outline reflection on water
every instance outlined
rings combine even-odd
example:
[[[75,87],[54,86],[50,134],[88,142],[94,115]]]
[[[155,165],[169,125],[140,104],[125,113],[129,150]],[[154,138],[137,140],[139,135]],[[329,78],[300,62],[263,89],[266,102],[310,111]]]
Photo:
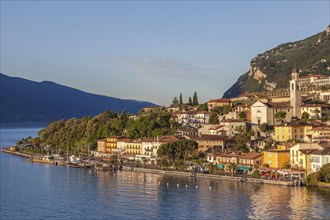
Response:
[[[329,219],[330,207],[330,189],[313,189],[307,190],[306,188],[265,185],[218,180],[165,175],[128,172],[108,173],[102,172],[96,173],[88,170],[29,163],[26,159],[1,153],[1,172],[0,219],[135,219],[156,219],[160,218],[177,219],[313,219]],[[10,140],[18,138],[20,130],[3,131],[1,142],[8,136]],[[36,134],[36,130],[29,130],[31,135]]]

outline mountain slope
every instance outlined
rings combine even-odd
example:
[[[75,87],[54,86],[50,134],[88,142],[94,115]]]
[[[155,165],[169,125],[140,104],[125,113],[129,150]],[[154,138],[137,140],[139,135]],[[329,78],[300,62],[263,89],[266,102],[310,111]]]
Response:
[[[149,106],[155,106],[155,104],[148,102],[143,102],[132,100],[126,100],[110,97],[92,94],[72,88],[47,81],[41,82],[36,82],[20,78],[10,77],[0,73],[0,80],[1,88],[0,92],[1,98],[1,113],[0,122],[17,122],[40,121],[50,121],[64,118],[65,119],[73,117],[93,116],[110,109],[119,113],[125,108],[127,112],[135,114],[142,108]]]
[[[235,84],[225,92],[223,96],[228,98],[237,96],[240,94],[247,92],[254,92],[271,91],[275,89],[286,88],[288,87],[292,69],[295,65],[300,71],[300,75],[303,76],[309,74],[317,74],[330,75],[330,26],[328,26],[326,30],[303,40],[282,44],[259,55],[250,61],[250,70],[241,76],[239,78]]]

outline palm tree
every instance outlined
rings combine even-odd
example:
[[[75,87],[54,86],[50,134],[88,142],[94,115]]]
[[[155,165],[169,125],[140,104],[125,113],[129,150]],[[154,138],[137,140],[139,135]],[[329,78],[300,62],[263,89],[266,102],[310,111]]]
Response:
[[[208,170],[210,174],[214,174],[216,170],[216,168],[214,164],[213,163],[209,163],[208,166]]]
[[[235,163],[232,162],[227,165],[227,170],[229,170],[232,174],[233,177],[234,173],[234,172],[237,166]]]

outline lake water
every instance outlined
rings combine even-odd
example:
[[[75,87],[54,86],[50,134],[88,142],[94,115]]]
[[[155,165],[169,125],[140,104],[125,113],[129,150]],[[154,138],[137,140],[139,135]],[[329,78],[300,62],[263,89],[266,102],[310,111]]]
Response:
[[[330,219],[330,189],[307,189],[303,187],[288,187],[235,182],[220,180],[203,179],[165,175],[124,172],[119,172],[115,175],[102,173],[97,174],[88,170],[54,166],[41,164],[32,164],[24,158],[1,153],[1,211],[1,219],[148,219],[297,219]],[[38,131],[45,124],[26,124],[24,125],[1,125],[0,135],[1,139],[1,146],[13,145],[20,138],[30,136],[36,136]]]

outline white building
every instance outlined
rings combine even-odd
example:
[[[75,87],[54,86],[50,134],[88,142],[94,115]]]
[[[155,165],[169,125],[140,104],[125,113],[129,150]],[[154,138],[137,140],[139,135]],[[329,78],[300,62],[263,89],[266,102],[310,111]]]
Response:
[[[160,146],[161,145],[170,142],[174,141],[178,141],[179,139],[174,136],[169,135],[167,136],[163,136],[159,138],[143,138],[141,141],[142,145],[141,154],[144,155],[149,156],[153,158],[157,157],[157,152]]]
[[[159,141],[158,137],[157,139],[151,138],[143,138],[142,141],[142,155],[150,156],[153,157],[157,157],[157,151],[158,150],[160,145],[163,144]],[[157,149],[157,150],[155,150],[153,149]]]
[[[330,163],[330,148],[326,148],[321,150],[316,151],[311,154],[311,162],[312,172],[316,172],[324,165],[328,163]]]
[[[204,124],[208,124],[209,122],[210,113],[206,111],[200,112],[192,111],[189,111],[185,112],[177,113],[177,122],[182,125],[187,126],[198,128],[204,125]]]
[[[302,87],[315,86],[317,87],[330,85],[330,76],[328,76],[317,74],[313,74],[309,75],[302,77],[298,80],[299,85]]]
[[[133,139],[125,138],[121,138],[117,140],[117,148],[116,152],[120,154],[122,154],[126,153],[126,149],[128,144],[129,143],[133,142]]]
[[[328,118],[330,113],[330,105],[324,104],[306,104],[302,106],[301,107],[301,111],[302,113],[305,112],[309,114],[309,118],[311,119],[315,119]]]
[[[227,131],[226,132],[226,136],[233,136],[235,134],[239,133],[240,128],[241,129],[245,131],[246,129],[246,121],[233,119],[228,119],[220,121],[220,125],[224,125],[223,130]]]
[[[256,101],[251,107],[251,121],[252,125],[257,126],[264,123],[268,123],[272,125],[273,125],[277,124],[275,119],[274,117],[276,113],[280,111],[284,111],[286,114],[285,121],[291,121],[292,115],[293,110],[292,112],[293,107],[288,103],[287,102],[283,103],[265,103],[260,101]]]
[[[326,91],[324,92],[320,92],[320,100],[324,101],[330,104],[330,91]]]

